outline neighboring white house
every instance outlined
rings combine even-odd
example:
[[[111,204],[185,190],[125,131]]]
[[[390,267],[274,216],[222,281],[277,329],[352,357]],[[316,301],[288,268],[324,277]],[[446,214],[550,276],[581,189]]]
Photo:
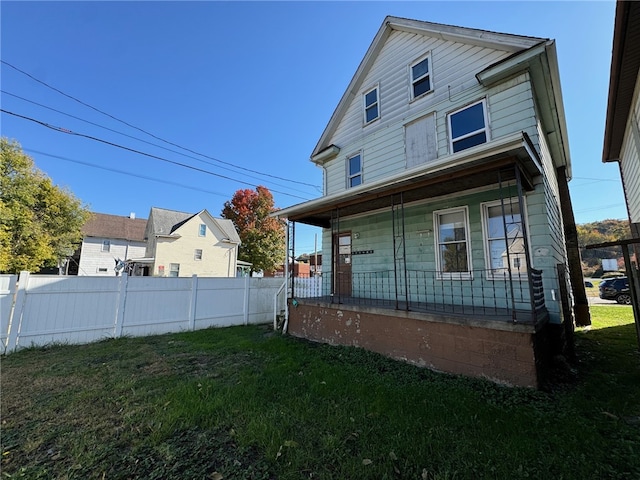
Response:
[[[640,238],[640,63],[640,2],[617,1],[616,10],[608,102],[604,139],[603,161],[618,163],[622,180],[633,238]]]
[[[138,274],[141,268],[148,268],[148,274],[154,276],[185,277],[194,275],[212,277],[235,277],[237,273],[237,260],[240,238],[233,224],[230,220],[213,217],[206,209],[194,214],[153,207],[150,212],[145,233],[147,248],[143,255],[136,257],[129,256],[127,260],[132,267],[134,275]]]
[[[83,228],[83,239],[78,258],[76,253],[77,275],[84,276],[116,276],[116,261],[145,255],[146,245],[144,236],[147,220],[135,218],[135,213],[127,217],[100,213],[93,213],[91,218],[87,221]],[[70,269],[75,266],[71,264]]]

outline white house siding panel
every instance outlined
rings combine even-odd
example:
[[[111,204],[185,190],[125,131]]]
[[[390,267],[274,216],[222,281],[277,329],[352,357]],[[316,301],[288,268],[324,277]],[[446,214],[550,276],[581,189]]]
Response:
[[[363,180],[365,184],[400,172],[406,168],[404,145],[404,125],[430,112],[437,112],[438,157],[448,154],[446,123],[446,114],[470,102],[481,98],[485,91],[478,82],[474,74],[511,54],[507,52],[426,37],[420,35],[397,31],[392,32],[350,103],[329,142],[339,146],[342,153],[326,164],[327,195],[343,191],[346,187],[346,160],[349,155],[362,151],[363,157]],[[431,55],[432,86],[434,91],[414,101],[410,101],[410,88],[409,65],[427,52]],[[379,85],[381,119],[364,126],[363,117],[362,93],[376,84]]]
[[[620,163],[621,171],[624,182],[625,194],[629,210],[629,215],[632,223],[640,223],[640,75],[636,84],[634,98],[622,146]]]
[[[115,239],[95,237],[85,237],[82,242],[78,273],[79,276],[115,276],[115,260],[119,259],[123,260],[145,256],[146,246],[145,242],[135,242],[119,239]],[[103,241],[110,241],[110,246],[109,251],[102,251]]]
[[[156,242],[154,268],[153,275],[170,276],[170,264],[180,264],[179,277],[190,277],[195,274],[199,276],[210,277],[236,277],[237,245],[221,241],[226,236],[205,213],[192,218],[174,232],[175,237],[158,237]],[[199,225],[204,223],[208,228],[204,237],[199,236]],[[195,250],[202,250],[202,260],[195,260]],[[164,275],[159,267],[164,267]]]

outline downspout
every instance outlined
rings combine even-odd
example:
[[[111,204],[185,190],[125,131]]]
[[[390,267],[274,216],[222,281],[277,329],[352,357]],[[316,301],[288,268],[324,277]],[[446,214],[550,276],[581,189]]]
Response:
[[[569,191],[566,173],[566,165],[556,168],[560,199],[560,205],[562,216],[566,246],[570,281],[575,304],[574,305],[575,322],[577,326],[586,326],[591,325],[590,315],[582,271],[577,232]]]

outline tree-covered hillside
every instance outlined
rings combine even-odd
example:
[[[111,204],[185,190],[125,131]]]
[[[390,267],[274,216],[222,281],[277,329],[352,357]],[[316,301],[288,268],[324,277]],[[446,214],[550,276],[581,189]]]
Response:
[[[622,247],[609,247],[605,249],[585,249],[586,245],[598,244],[631,238],[631,234],[628,221],[626,220],[609,219],[605,220],[577,225],[578,238],[582,261],[582,266],[583,274],[589,277],[594,276],[599,277],[603,274],[601,262],[602,259],[618,259],[619,268],[624,269],[624,263],[622,259]]]

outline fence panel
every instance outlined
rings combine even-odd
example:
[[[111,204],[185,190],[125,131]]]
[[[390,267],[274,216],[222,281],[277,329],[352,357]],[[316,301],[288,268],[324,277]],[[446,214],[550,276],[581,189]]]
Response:
[[[275,294],[282,285],[284,280],[283,278],[249,278],[249,302],[248,319],[247,323],[254,324],[268,323],[273,321],[274,315],[274,307],[273,303]]]
[[[180,331],[189,329],[189,313],[191,301],[192,283],[192,278],[128,277],[125,305],[122,328],[122,335],[137,336],[154,335]]]
[[[4,349],[8,335],[10,323],[10,318],[16,287],[18,276],[16,275],[0,275],[0,354]]]
[[[22,308],[22,318],[15,318],[13,328],[20,327],[17,345],[23,347],[53,343],[85,343],[114,336],[114,327],[118,303],[119,277],[72,277],[41,275],[29,275],[26,286],[19,286],[25,290],[24,304]],[[20,306],[16,305],[16,312]]]
[[[195,329],[214,327],[221,327],[245,324],[245,278],[199,278],[197,296],[195,316]]]

